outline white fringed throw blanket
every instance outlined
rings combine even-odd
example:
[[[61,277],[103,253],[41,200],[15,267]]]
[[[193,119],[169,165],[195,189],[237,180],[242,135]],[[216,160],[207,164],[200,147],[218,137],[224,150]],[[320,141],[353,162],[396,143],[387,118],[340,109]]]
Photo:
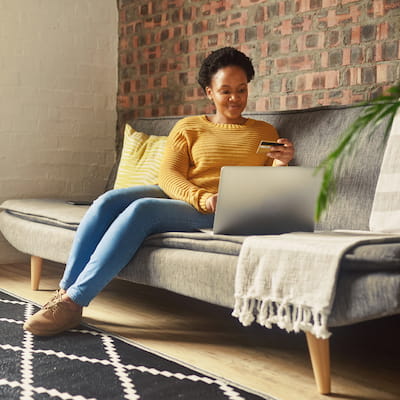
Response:
[[[268,328],[275,324],[284,330],[297,332],[302,331],[310,332],[318,338],[328,338],[330,334],[327,324],[334,298],[339,267],[342,256],[354,246],[369,243],[380,242],[385,238],[394,236],[360,231],[334,231],[313,233],[297,232],[274,236],[251,236],[245,239],[239,257],[235,285],[235,306],[232,315],[239,318],[240,322],[245,326],[249,325],[256,319],[258,323]]]

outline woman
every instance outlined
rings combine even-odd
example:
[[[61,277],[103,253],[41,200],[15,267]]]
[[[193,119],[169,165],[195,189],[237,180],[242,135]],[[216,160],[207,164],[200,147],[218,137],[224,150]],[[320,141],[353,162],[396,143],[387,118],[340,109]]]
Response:
[[[280,138],[272,126],[264,122],[246,118],[242,114],[247,104],[248,84],[254,76],[254,70],[250,59],[238,50],[228,47],[212,52],[204,61],[200,69],[198,82],[214,105],[216,110],[215,115],[187,117],[179,121],[170,133],[159,177],[159,186],[140,186],[109,191],[98,198],[89,209],[78,228],[59,290],[43,308],[25,322],[24,329],[36,335],[54,335],[79,325],[82,317],[82,310],[121,270],[132,258],[146,237],[152,234],[170,231],[192,231],[212,227],[217,198],[220,169],[225,165],[267,165],[284,166],[293,158],[294,150],[290,140]],[[266,154],[256,153],[260,140],[275,141],[283,144]]]

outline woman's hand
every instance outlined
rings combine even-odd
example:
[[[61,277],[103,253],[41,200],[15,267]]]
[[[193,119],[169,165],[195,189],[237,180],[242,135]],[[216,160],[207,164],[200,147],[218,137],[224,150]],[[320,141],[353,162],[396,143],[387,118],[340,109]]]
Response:
[[[274,159],[274,165],[277,166],[286,166],[293,159],[294,153],[294,148],[293,143],[289,140],[285,138],[280,138],[276,141],[279,143],[283,143],[285,145],[283,146],[275,146],[268,154],[267,152],[267,156]]]
[[[218,194],[214,194],[206,200],[206,204],[207,210],[212,212],[214,213],[216,209],[216,205],[218,196]]]

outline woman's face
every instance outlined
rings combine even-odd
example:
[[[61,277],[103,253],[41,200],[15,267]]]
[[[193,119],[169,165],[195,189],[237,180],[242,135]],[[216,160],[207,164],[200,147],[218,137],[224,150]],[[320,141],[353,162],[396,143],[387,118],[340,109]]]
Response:
[[[237,66],[228,66],[218,70],[213,76],[211,80],[211,86],[206,88],[206,92],[209,99],[213,101],[216,108],[216,114],[213,122],[219,123],[242,124],[244,119],[241,115],[247,105],[248,89],[247,75],[243,69]]]

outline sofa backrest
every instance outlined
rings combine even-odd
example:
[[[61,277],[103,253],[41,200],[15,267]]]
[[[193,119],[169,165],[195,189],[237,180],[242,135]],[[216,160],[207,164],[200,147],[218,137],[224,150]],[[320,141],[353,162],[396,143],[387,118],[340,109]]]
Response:
[[[336,182],[336,195],[318,224],[315,228],[324,230],[339,229],[357,229],[368,230],[368,223],[374,194],[384,150],[382,143],[384,124],[381,124],[369,140],[367,136],[372,132],[367,130],[357,149],[350,159],[348,168],[344,169]],[[286,137],[294,142],[296,153],[292,165],[309,166],[317,166],[329,152],[333,150],[343,131],[360,115],[361,107],[340,106],[336,107],[331,106],[302,110],[255,113],[246,113],[246,116],[268,122],[274,126],[281,137]],[[159,135],[167,135],[175,124],[181,117],[169,117],[139,118],[130,123],[136,130],[150,134]]]

